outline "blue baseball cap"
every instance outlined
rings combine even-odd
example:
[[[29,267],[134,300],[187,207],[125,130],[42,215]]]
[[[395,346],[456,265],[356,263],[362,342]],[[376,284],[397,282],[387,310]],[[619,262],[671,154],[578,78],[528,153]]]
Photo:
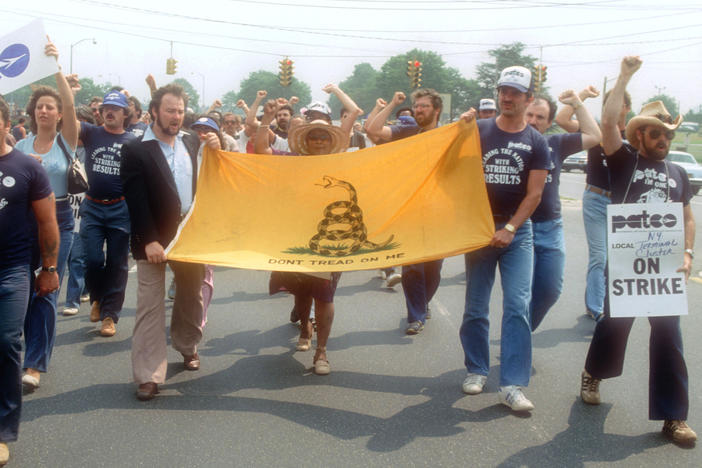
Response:
[[[195,127],[200,126],[204,126],[208,127],[212,129],[216,132],[219,133],[220,129],[216,122],[212,119],[208,117],[201,117],[191,124],[191,129],[195,129]]]
[[[110,91],[104,96],[102,104],[103,106],[108,105],[117,106],[123,108],[128,108],[129,106],[127,98],[125,95],[117,91]]]

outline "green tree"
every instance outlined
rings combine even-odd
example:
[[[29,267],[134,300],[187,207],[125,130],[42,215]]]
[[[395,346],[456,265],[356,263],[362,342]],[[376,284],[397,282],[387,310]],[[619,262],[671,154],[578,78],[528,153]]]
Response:
[[[76,105],[88,105],[91,98],[97,96],[102,98],[112,86],[110,83],[101,84],[97,84],[90,78],[81,78],[79,81],[82,89],[76,94],[74,100]]]
[[[56,88],[56,82],[55,77],[51,75],[16,90],[3,96],[6,102],[12,106],[17,106],[15,108],[24,110],[31,96],[34,87],[42,85],[48,86]]]
[[[353,99],[360,108],[367,114],[372,110],[375,105],[375,101],[379,95],[377,85],[377,79],[379,72],[372,67],[369,63],[360,63],[355,66],[352,74],[339,84],[340,88]],[[328,103],[332,111],[334,117],[338,116],[341,106],[340,102],[335,96],[330,96]]]
[[[183,78],[177,78],[172,82],[183,87],[188,96],[188,107],[192,108],[196,113],[200,112],[200,97],[198,93],[191,83],[187,80]]]
[[[696,122],[702,124],[702,105],[700,105],[696,107],[698,108],[690,109],[684,116],[684,121]]]
[[[645,104],[655,101],[662,101],[665,107],[671,115],[675,118],[679,113],[677,101],[672,97],[663,93],[655,95],[647,100]]]
[[[233,90],[226,93],[221,99],[222,103],[222,112],[229,112],[242,113],[240,109],[236,107],[236,103],[238,100],[238,93]]]
[[[277,74],[263,70],[258,70],[250,73],[248,77],[241,81],[239,92],[233,100],[234,106],[237,99],[243,99],[249,106],[254,100],[258,90],[266,90],[269,98],[277,98],[282,97],[288,99],[296,95],[300,101],[300,105],[305,106],[311,101],[311,89],[308,84],[293,77],[290,86],[284,87],[280,85]]]
[[[502,69],[511,66],[523,66],[527,68],[531,71],[536,63],[536,58],[532,56],[523,54],[526,45],[520,42],[516,42],[511,44],[503,45],[495,49],[488,51],[493,60],[488,62],[482,62],[476,69],[476,80],[480,87],[480,92],[482,97],[491,97],[495,96],[497,82]]]

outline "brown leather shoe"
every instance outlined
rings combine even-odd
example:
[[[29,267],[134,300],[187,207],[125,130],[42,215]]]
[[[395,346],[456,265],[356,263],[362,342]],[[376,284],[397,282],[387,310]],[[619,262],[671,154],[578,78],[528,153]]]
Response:
[[[111,317],[106,317],[102,322],[101,330],[100,331],[100,335],[104,337],[113,337],[116,333],[116,327],[114,322]]]
[[[199,356],[196,352],[194,355],[188,356],[183,355],[184,359],[184,366],[186,370],[194,371],[199,370],[200,366],[200,361]]]
[[[152,382],[150,382],[139,385],[136,395],[137,399],[141,401],[147,401],[153,399],[155,395],[159,393],[158,387],[156,383]]]
[[[90,321],[93,322],[99,322],[100,320],[100,305],[99,301],[93,301],[92,304],[90,314]]]

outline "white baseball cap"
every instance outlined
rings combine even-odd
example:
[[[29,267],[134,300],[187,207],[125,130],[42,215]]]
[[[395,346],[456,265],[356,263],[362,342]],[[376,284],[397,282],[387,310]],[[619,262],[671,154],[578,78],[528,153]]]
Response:
[[[494,99],[484,98],[486,99],[481,99],[479,105],[479,110],[497,110],[495,101]]]
[[[512,87],[517,89],[521,92],[525,93],[529,91],[531,83],[531,73],[527,68],[520,66],[511,66],[502,70],[497,84],[497,88],[504,86]]]

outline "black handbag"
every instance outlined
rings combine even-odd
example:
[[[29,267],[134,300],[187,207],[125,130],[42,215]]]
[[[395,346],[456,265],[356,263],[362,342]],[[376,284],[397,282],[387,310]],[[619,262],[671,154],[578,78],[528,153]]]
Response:
[[[89,186],[85,169],[82,163],[77,157],[71,158],[62,140],[61,135],[57,135],[57,142],[68,161],[67,180],[67,190],[69,194],[77,194],[85,192],[89,189]]]

